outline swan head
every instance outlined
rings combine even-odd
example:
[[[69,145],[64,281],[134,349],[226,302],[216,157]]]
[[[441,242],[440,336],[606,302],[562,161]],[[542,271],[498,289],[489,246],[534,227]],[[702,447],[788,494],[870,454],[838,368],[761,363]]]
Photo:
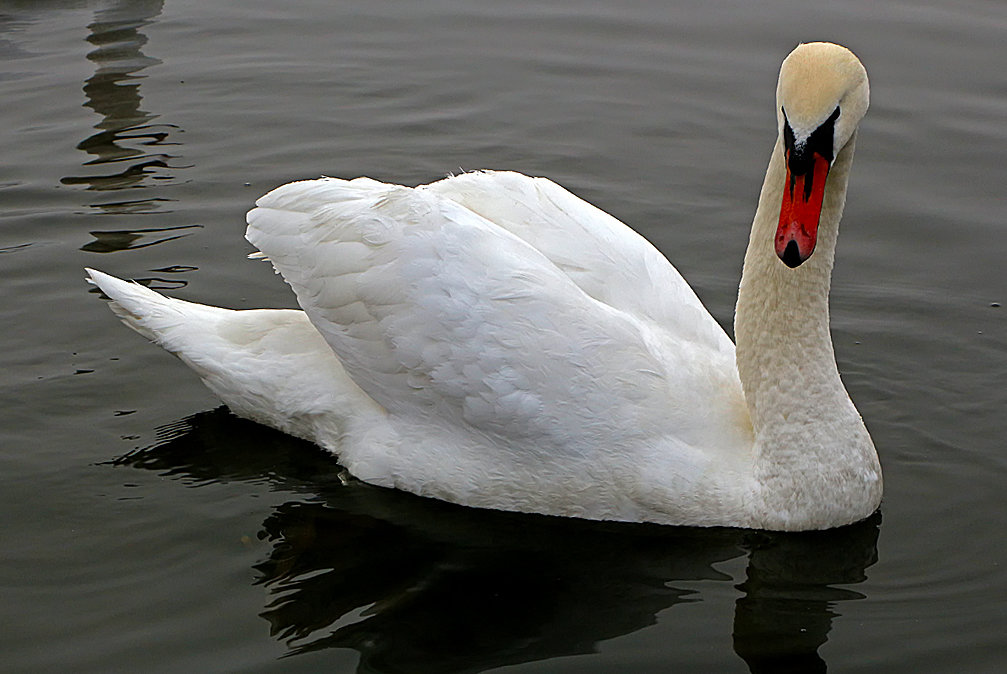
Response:
[[[794,268],[806,261],[814,251],[828,174],[839,153],[850,141],[869,105],[869,85],[866,70],[856,56],[846,48],[832,43],[817,42],[801,44],[788,55],[781,67],[777,90],[777,115],[786,172],[779,222],[775,239],[775,252],[788,267]]]

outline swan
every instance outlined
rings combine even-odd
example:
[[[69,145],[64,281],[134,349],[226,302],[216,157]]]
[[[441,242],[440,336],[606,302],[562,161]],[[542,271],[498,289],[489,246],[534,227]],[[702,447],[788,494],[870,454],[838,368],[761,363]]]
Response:
[[[830,43],[799,44],[783,61],[777,87],[777,135],[744,258],[735,318],[736,346],[665,257],[629,227],[550,181],[510,172],[470,172],[413,188],[363,178],[310,180],[286,184],[261,197],[248,215],[246,237],[292,288],[302,310],[235,310],[184,302],[88,268],[89,279],[111,300],[110,307],[127,325],[182,359],[234,413],[319,444],[361,481],[469,506],[593,519],[794,531],[837,527],[866,518],[878,508],[882,494],[882,472],[873,441],[839,377],[829,330],[828,297],[837,236],[859,123],[868,108],[869,88],[866,70],[850,50]]]

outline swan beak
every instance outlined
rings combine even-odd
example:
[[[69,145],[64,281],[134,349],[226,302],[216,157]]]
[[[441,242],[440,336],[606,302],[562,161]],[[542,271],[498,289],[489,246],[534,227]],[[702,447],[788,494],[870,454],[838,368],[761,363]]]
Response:
[[[795,268],[807,260],[812,254],[816,245],[819,222],[824,198],[826,179],[832,162],[816,152],[811,152],[810,161],[792,161],[791,155],[795,150],[788,150],[786,154],[787,175],[775,240],[776,255],[790,268]],[[802,175],[793,170],[795,165],[807,169]]]

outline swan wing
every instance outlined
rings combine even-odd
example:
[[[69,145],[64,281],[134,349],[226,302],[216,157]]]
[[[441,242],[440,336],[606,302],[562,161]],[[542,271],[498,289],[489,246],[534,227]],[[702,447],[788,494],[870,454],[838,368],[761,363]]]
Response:
[[[387,185],[366,178],[349,181],[328,178],[287,184],[262,197],[248,216],[247,239],[263,253],[292,287],[301,306],[359,386],[390,413],[460,426],[525,444],[556,445],[574,452],[662,435],[676,422],[675,405],[669,406],[677,360],[667,358],[650,326],[627,312],[591,297],[550,259],[525,240],[458,203],[429,190]],[[691,410],[679,409],[681,423]]]
[[[613,216],[578,197],[549,179],[529,176],[514,172],[478,171],[453,176],[421,188],[451,199],[527,242],[560,269],[589,296],[659,326],[663,333],[681,340],[698,341],[711,349],[733,357],[734,346],[722,328],[704,307],[692,288],[675,268],[650,242]]]

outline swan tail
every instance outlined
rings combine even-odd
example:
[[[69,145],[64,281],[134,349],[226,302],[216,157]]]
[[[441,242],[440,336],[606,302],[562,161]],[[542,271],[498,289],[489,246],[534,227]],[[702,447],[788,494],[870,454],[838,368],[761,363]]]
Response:
[[[184,301],[166,297],[135,282],[126,281],[93,269],[85,268],[88,275],[87,282],[99,288],[111,301],[107,304],[114,314],[126,325],[149,340],[174,353],[179,349],[171,335],[172,330],[184,322],[186,313],[183,306],[193,304]]]
[[[213,391],[230,404],[228,391],[239,389],[243,379],[248,380],[252,357],[256,350],[265,351],[249,333],[253,331],[252,326],[241,326],[243,315],[266,314],[270,312],[240,311],[204,305],[162,295],[134,281],[126,281],[93,269],[86,269],[88,282],[98,287],[109,299],[108,307],[128,327],[179,358],[195,371]],[[271,327],[259,319],[258,331]],[[249,381],[244,381],[245,387],[253,384]],[[262,381],[254,384],[261,389]]]
[[[312,441],[337,454],[338,439],[360,419],[363,424],[380,425],[383,412],[346,374],[342,365],[302,311],[282,309],[231,310],[166,297],[143,286],[88,268],[88,280],[110,298],[109,307],[127,326],[181,359],[235,414]]]

